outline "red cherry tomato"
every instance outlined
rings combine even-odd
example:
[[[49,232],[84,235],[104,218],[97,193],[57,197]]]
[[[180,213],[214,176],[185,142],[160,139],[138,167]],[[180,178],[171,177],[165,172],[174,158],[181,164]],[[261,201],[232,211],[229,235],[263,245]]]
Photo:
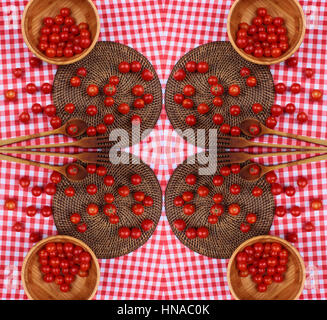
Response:
[[[194,115],[190,115],[185,118],[185,123],[190,126],[194,126],[196,123],[196,119]]]
[[[301,112],[299,113],[298,113],[297,117],[297,121],[302,124],[308,121],[308,117],[306,113],[305,112]]]
[[[209,66],[207,62],[202,61],[202,62],[197,63],[196,68],[196,70],[200,73],[204,73],[208,72],[209,68]]]
[[[185,233],[186,237],[189,239],[195,239],[197,236],[197,232],[195,228],[188,228]]]
[[[252,111],[256,114],[257,114],[263,111],[263,106],[261,104],[257,103],[256,103],[252,105]]]
[[[297,185],[302,189],[306,187],[308,183],[308,181],[305,177],[301,176],[300,176],[297,181]]]
[[[275,215],[279,217],[282,217],[286,215],[286,208],[283,206],[277,206],[275,209]]]
[[[230,214],[234,216],[238,215],[241,211],[241,209],[239,205],[237,204],[231,204],[230,206],[229,204],[228,210],[229,214]]]
[[[290,103],[288,103],[285,107],[284,109],[285,113],[292,114],[295,112],[295,108],[296,109],[294,104]]]
[[[99,91],[99,90],[98,86],[94,84],[90,84],[87,88],[87,94],[92,97],[98,95]]]
[[[186,72],[182,69],[180,69],[176,71],[174,75],[174,79],[178,81],[182,81],[184,80],[186,76]]]
[[[153,73],[149,70],[148,69],[144,69],[141,74],[142,79],[145,81],[151,81],[154,77]]]
[[[187,62],[185,67],[188,72],[195,72],[197,67],[197,66],[196,62],[192,61],[188,61],[190,62]]]
[[[311,99],[314,101],[320,101],[322,98],[323,94],[321,90],[319,90],[315,89],[311,91]]]
[[[281,94],[285,93],[287,88],[285,84],[283,83],[279,83],[275,85],[275,89],[276,93]]]
[[[255,87],[257,84],[257,79],[253,76],[251,76],[247,78],[246,82],[247,86],[251,87]]]

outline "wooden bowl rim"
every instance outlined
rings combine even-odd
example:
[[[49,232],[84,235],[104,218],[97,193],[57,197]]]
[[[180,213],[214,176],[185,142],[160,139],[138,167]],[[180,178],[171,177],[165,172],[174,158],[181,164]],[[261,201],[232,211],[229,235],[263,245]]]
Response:
[[[22,18],[21,22],[21,26],[23,38],[25,43],[33,54],[42,60],[51,64],[60,65],[65,65],[74,63],[82,59],[93,49],[97,42],[99,37],[100,31],[100,20],[97,8],[96,7],[92,0],[86,0],[91,6],[95,14],[96,18],[96,33],[91,44],[89,48],[76,57],[74,56],[63,61],[58,61],[54,59],[49,58],[42,54],[42,55],[34,49],[32,45],[31,45],[26,32],[26,28],[24,27],[28,11],[32,3],[40,0],[30,0],[25,7]]]
[[[289,51],[285,56],[274,59],[272,57],[269,61],[264,61],[260,58],[257,58],[251,55],[246,54],[244,51],[237,47],[233,37],[231,33],[231,26],[230,21],[235,8],[239,2],[244,0],[235,0],[230,9],[227,20],[227,31],[229,40],[236,51],[246,60],[256,64],[263,65],[270,65],[277,64],[286,60],[292,56],[300,47],[304,39],[306,31],[306,21],[304,13],[301,4],[296,0],[288,0],[293,2],[298,8],[300,12],[301,19],[303,23],[303,27],[301,33],[301,35],[298,41],[292,50]]]
[[[306,276],[305,267],[304,262],[298,250],[289,242],[279,237],[271,235],[260,235],[262,236],[257,236],[247,240],[239,245],[235,250],[229,260],[227,270],[227,275],[228,285],[233,297],[237,300],[241,300],[235,292],[231,282],[231,269],[236,256],[239,252],[242,249],[248,245],[253,242],[266,240],[279,242],[287,248],[298,260],[300,264],[302,273],[301,285],[298,291],[293,300],[297,300],[302,293],[304,287]]]
[[[52,241],[54,242],[60,240],[66,240],[82,247],[87,250],[90,254],[92,258],[92,262],[94,262],[96,269],[96,281],[95,286],[93,290],[88,299],[88,300],[92,300],[96,293],[99,285],[100,279],[100,269],[98,261],[94,253],[90,247],[82,241],[76,238],[70,236],[64,235],[54,235],[41,240],[34,245],[29,251],[25,257],[22,266],[21,275],[21,279],[23,286],[24,290],[26,294],[30,300],[36,300],[30,293],[27,287],[25,280],[25,272],[29,261],[32,256],[45,244]]]

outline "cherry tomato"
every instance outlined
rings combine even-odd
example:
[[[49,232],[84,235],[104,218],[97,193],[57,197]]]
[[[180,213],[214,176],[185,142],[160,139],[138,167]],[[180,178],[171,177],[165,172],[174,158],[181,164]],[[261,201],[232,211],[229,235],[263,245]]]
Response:
[[[209,68],[209,66],[207,62],[202,61],[202,62],[197,63],[196,68],[196,70],[200,73],[204,73],[208,72]]]
[[[87,88],[87,94],[92,97],[98,95],[99,91],[99,90],[98,86],[94,84],[90,84]]]
[[[48,105],[44,108],[44,112],[48,117],[52,117],[56,115],[56,109],[55,105],[51,104],[49,105]]]
[[[14,101],[17,100],[17,92],[15,90],[11,89],[10,90],[6,90],[5,92],[5,96],[6,100],[10,101]]]
[[[285,84],[283,83],[279,83],[275,85],[275,89],[276,93],[281,94],[285,93],[287,88]]]
[[[219,175],[215,175],[213,178],[213,184],[216,186],[221,186],[223,184],[224,180],[224,179],[223,177]]]
[[[41,236],[40,233],[36,232],[32,232],[34,233],[31,233],[29,237],[29,241],[33,243],[37,242],[41,240]]]
[[[142,66],[140,62],[138,61],[132,61],[130,64],[130,71],[136,73],[134,72],[139,72],[141,70]]]
[[[13,231],[18,232],[19,232],[23,231],[24,227],[23,223],[21,222],[15,222],[12,227]]]
[[[283,112],[283,110],[281,106],[276,104],[274,104],[271,108],[270,113],[271,111],[271,115],[276,117],[280,116]]]
[[[213,116],[213,120],[214,124],[215,124],[219,125],[223,123],[224,119],[222,115],[220,114],[216,114]]]
[[[281,185],[277,183],[272,183],[271,186],[271,193],[274,195],[280,195],[283,191],[283,189]]]
[[[225,134],[229,134],[231,129],[230,125],[225,123],[221,125],[220,129],[219,129],[221,133]]]
[[[247,78],[246,82],[247,86],[251,87],[255,87],[257,84],[257,79],[253,76],[251,76]]]
[[[115,119],[113,114],[106,114],[103,119],[103,120],[106,125],[110,125],[110,124],[114,123],[114,121]]]
[[[211,85],[210,92],[215,96],[220,96],[224,93],[224,89],[222,85],[221,84],[217,84],[212,86]]]
[[[239,173],[241,169],[239,164],[232,164],[230,167],[231,171],[233,174],[237,174]]]
[[[322,201],[319,199],[315,199],[311,201],[311,208],[316,211],[321,210],[323,207]]]
[[[230,206],[229,204],[228,210],[229,214],[230,214],[234,216],[238,215],[241,211],[241,209],[239,205],[237,204],[231,204]]]
[[[64,194],[68,197],[71,197],[75,195],[75,189],[71,186],[70,186],[66,188],[64,192],[66,193]]]
[[[195,239],[197,236],[197,230],[194,228],[188,228],[185,233],[186,237],[189,239]]]
[[[260,187],[256,186],[252,189],[252,195],[255,197],[260,197],[263,193],[263,191]]]
[[[275,209],[275,215],[279,217],[282,217],[286,215],[286,208],[283,206],[277,206]]]
[[[213,215],[209,215],[208,218],[208,222],[211,224],[216,224],[218,221],[218,216]]]
[[[272,184],[276,182],[277,180],[277,176],[274,171],[269,171],[271,172],[268,172],[265,176],[266,181],[270,184]]]
[[[44,188],[45,193],[48,195],[54,195],[56,192],[56,185],[53,183],[48,183]]]
[[[256,103],[252,105],[252,111],[256,114],[257,114],[263,111],[263,107],[260,103]]]
[[[233,116],[238,116],[240,114],[241,110],[240,106],[236,105],[232,105],[230,108],[230,114]]]
[[[174,201],[174,205],[177,207],[182,207],[184,205],[184,201],[182,197],[178,196],[176,197],[175,197]]]
[[[118,191],[119,195],[123,197],[127,197],[130,193],[130,191],[128,187],[129,186],[123,186],[119,188]]]
[[[153,102],[153,98],[154,99],[152,94],[144,94],[143,99],[145,104],[149,104]]]
[[[296,192],[295,188],[292,186],[289,186],[285,187],[284,191],[287,196],[290,197],[294,196],[294,195]]]
[[[81,218],[80,214],[76,213],[73,213],[70,217],[70,221],[74,224],[78,224],[80,222]]]
[[[194,102],[190,99],[187,98],[183,100],[182,103],[182,107],[186,109],[190,109],[194,106]]]
[[[141,109],[144,108],[145,104],[144,100],[140,98],[136,98],[138,99],[134,100],[133,106],[137,109]]]
[[[313,231],[315,227],[314,227],[313,223],[309,221],[310,222],[306,222],[303,224],[303,228],[306,232],[310,232]]]
[[[145,81],[151,81],[154,77],[153,73],[149,70],[148,69],[144,69],[141,74],[142,79]]]
[[[292,206],[290,210],[291,215],[295,217],[297,217],[301,215],[301,208],[297,206]]]
[[[187,85],[185,86],[184,86],[183,90],[183,94],[186,96],[193,96],[195,93],[195,88],[191,85]]]
[[[236,127],[231,127],[231,128],[230,132],[231,136],[239,136],[241,134],[241,130],[240,128],[235,126]]]
[[[185,67],[187,71],[191,72],[195,72],[197,68],[197,66],[196,62],[192,61],[188,61],[190,62],[187,62]]]
[[[312,78],[312,77],[314,74],[314,70],[311,68],[307,68],[305,69],[304,70],[304,75],[308,78]]]
[[[186,215],[192,215],[195,211],[195,206],[191,204],[185,204],[183,208],[183,213]]]
[[[315,89],[311,91],[311,99],[314,101],[320,101],[322,98],[323,94],[321,90],[319,90]]]
[[[210,76],[208,79],[209,86],[210,84],[211,86],[214,85],[218,84],[218,78],[215,76]]]
[[[250,226],[249,224],[241,223],[240,228],[240,230],[244,233],[245,233],[249,232],[251,227]]]
[[[115,101],[114,100],[112,97],[108,96],[106,96],[104,102],[105,106],[108,107],[113,106]]]
[[[290,103],[288,103],[285,107],[284,109],[285,113],[292,114],[294,114],[295,110],[296,109],[294,104]]]
[[[144,212],[144,206],[141,204],[134,204],[132,207],[132,212],[136,215],[138,216],[143,214]]]
[[[98,134],[102,134],[106,133],[107,129],[108,128],[104,125],[106,124],[101,123],[97,125],[96,130]]]
[[[246,77],[250,76],[251,72],[249,68],[245,67],[244,67],[240,70],[240,74],[242,77]]]
[[[35,57],[31,57],[29,60],[29,63],[31,67],[39,67],[42,63],[42,61],[40,59]]]
[[[196,124],[196,119],[194,115],[190,115],[185,118],[185,123],[190,126],[192,126]]]
[[[108,171],[106,167],[102,166],[98,166],[96,169],[96,174],[99,176],[104,176],[107,174],[107,170]]]
[[[308,183],[308,181],[305,177],[301,176],[300,176],[297,181],[297,185],[302,189],[306,187]]]
[[[51,182],[55,184],[58,184],[61,180],[62,179],[61,174],[55,171],[51,174],[50,178]]]
[[[33,196],[38,197],[42,194],[43,190],[42,188],[38,186],[34,186],[31,191]]]
[[[9,200],[5,200],[5,209],[10,210],[15,210],[17,206],[16,201],[12,199],[7,199]]]
[[[138,202],[142,202],[144,200],[145,196],[144,192],[140,191],[138,191],[134,193],[133,196],[134,200]]]
[[[290,90],[293,94],[297,94],[301,92],[301,88],[300,84],[296,83],[293,83],[290,88]]]
[[[154,222],[153,221],[149,219],[146,219],[142,221],[141,226],[141,227],[144,231],[148,231],[153,228],[154,224]]]
[[[296,57],[292,57],[286,60],[286,62],[287,66],[292,67],[296,67],[298,64],[298,59]]]
[[[92,203],[87,206],[86,210],[89,215],[94,216],[98,214],[99,210],[98,206],[96,204]]]
[[[301,112],[299,113],[298,113],[297,117],[297,121],[302,124],[308,121],[308,117],[306,113],[305,112]]]
[[[96,106],[94,105],[89,105],[88,107],[87,105],[86,112],[89,116],[95,116],[97,114],[97,110],[98,111]]]
[[[182,231],[186,228],[186,224],[184,220],[180,219],[178,219],[174,221],[174,226],[177,230]]]
[[[132,94],[136,96],[142,96],[144,93],[144,87],[141,85],[135,85],[132,89]]]
[[[186,176],[185,181],[188,185],[194,185],[196,182],[196,176],[192,174],[190,174]]]
[[[296,233],[288,233],[286,236],[286,240],[290,242],[298,242],[298,237]]]
[[[213,102],[214,106],[219,107],[221,107],[223,105],[223,101],[221,97],[215,97],[213,100]]]
[[[188,202],[192,200],[193,200],[194,196],[193,193],[189,191],[185,191],[182,195],[182,199],[186,202]]]
[[[117,211],[117,209],[115,205],[113,204],[106,204],[103,209],[104,214],[110,217],[111,216],[116,215]]]
[[[13,74],[16,78],[20,78],[23,74],[24,73],[24,69],[20,68],[16,68],[14,69],[13,70]]]
[[[197,230],[197,237],[201,239],[204,239],[208,237],[209,236],[209,232],[208,228],[204,227],[199,227]]]
[[[124,73],[128,73],[130,70],[130,64],[128,62],[124,61],[122,62],[118,65],[118,68],[119,72]]]
[[[216,216],[221,216],[224,212],[224,207],[220,204],[214,204],[210,209],[210,214]]]
[[[104,94],[108,96],[112,96],[115,95],[117,90],[116,89],[115,85],[110,84],[106,84],[103,89]]]
[[[59,128],[60,126],[61,128],[62,122],[61,118],[60,118],[56,116],[55,116],[51,118],[50,121],[51,126],[55,129]]]
[[[182,69],[180,69],[176,71],[174,75],[174,79],[178,81],[182,81],[184,80],[186,76],[186,72]]]
[[[119,112],[122,114],[128,114],[130,110],[130,109],[129,105],[125,103],[121,103],[118,107],[117,111],[118,109],[118,113]]]
[[[256,164],[252,164],[251,166],[250,164],[249,170],[249,174],[253,176],[257,176],[259,175],[261,171],[260,167]]]
[[[31,205],[33,206],[30,206],[26,207],[25,212],[26,210],[26,215],[30,217],[32,217],[36,215],[37,214],[37,210],[35,206]]]
[[[52,214],[52,208],[49,206],[45,206],[41,208],[40,212],[43,217],[50,217]]]
[[[237,184],[232,184],[230,187],[230,193],[234,195],[238,195],[241,191],[241,187]]]
[[[122,228],[119,228],[118,232],[118,236],[122,239],[124,239],[129,238],[131,234],[131,230],[129,228],[125,227],[120,227]]]
[[[268,128],[273,129],[276,127],[277,123],[277,121],[275,117],[271,116],[267,118],[265,124]]]
[[[246,220],[249,224],[254,224],[257,220],[257,215],[253,213],[249,213],[248,215],[247,213]]]

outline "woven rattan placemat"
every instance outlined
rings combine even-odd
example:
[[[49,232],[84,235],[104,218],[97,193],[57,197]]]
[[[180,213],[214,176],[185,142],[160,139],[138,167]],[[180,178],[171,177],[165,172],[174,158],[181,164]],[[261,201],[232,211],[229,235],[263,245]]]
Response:
[[[115,180],[114,186],[109,187],[104,184],[104,178],[95,174],[88,174],[84,180],[79,182],[72,182],[63,177],[62,181],[57,186],[57,191],[52,202],[54,221],[59,233],[72,236],[81,240],[91,247],[98,258],[112,258],[124,255],[135,250],[144,244],[150,237],[154,231],[160,218],[162,207],[162,195],[160,186],[154,173],[149,166],[142,162],[136,157],[126,153],[123,153],[124,160],[129,160],[129,164],[109,164],[105,167],[108,169],[108,175],[112,175]],[[141,224],[144,219],[151,219],[154,223],[154,227],[148,231],[142,231],[141,237],[137,239],[120,239],[118,235],[118,229],[123,226],[132,228],[135,227],[141,228]],[[131,212],[132,205],[136,203],[132,196],[135,191],[142,191],[147,195],[152,197],[154,202],[152,207],[146,207],[143,215],[137,216]],[[102,211],[105,204],[104,197],[104,193],[112,193],[115,198],[113,204],[116,205],[119,218],[119,224],[109,224],[109,218]],[[81,222],[87,223],[87,231],[84,233],[79,233],[76,229],[76,225],[70,222],[70,215],[76,212],[82,216]],[[99,207],[99,213],[95,216],[87,215],[86,208],[90,203],[96,203]],[[116,189],[126,184],[131,191],[128,197],[120,197]],[[142,183],[137,186],[132,185],[129,178],[136,173],[142,176]],[[90,184],[95,184],[99,191],[94,195],[89,195],[86,191],[86,186]],[[73,197],[67,197],[63,191],[69,186],[73,186],[76,192]],[[136,161],[140,161],[139,165]]]
[[[202,45],[192,50],[182,57],[173,68],[167,83],[165,95],[165,106],[168,117],[174,129],[179,129],[183,131],[189,128],[198,129],[205,129],[206,133],[206,139],[205,144],[202,138],[196,139],[198,146],[204,147],[208,147],[208,135],[209,129],[218,129],[220,126],[213,123],[212,118],[215,113],[220,113],[224,118],[224,122],[232,126],[239,126],[244,119],[255,118],[264,123],[270,112],[270,108],[274,103],[275,95],[273,79],[269,67],[254,64],[245,60],[234,50],[229,42],[214,42]],[[176,81],[173,76],[178,69],[183,68],[185,71],[185,66],[188,61],[196,61],[194,62],[206,61],[209,65],[209,71],[204,74],[197,72],[191,73],[186,71],[186,78],[182,81]],[[196,96],[190,97],[194,102],[194,107],[191,109],[185,109],[174,101],[174,94],[183,92],[183,87],[188,84],[192,84],[196,89]],[[214,97],[211,93],[208,78],[212,75],[217,76],[219,83],[223,85],[224,91],[222,98],[224,102],[222,107],[215,107],[212,102]],[[257,78],[258,83],[256,87],[248,87],[246,84],[246,79],[240,76],[240,70],[244,67],[251,69],[251,74]],[[241,89],[241,94],[237,97],[233,97],[228,94],[228,87],[233,84],[238,84]],[[200,115],[195,108],[201,103],[207,103],[211,110],[206,115]],[[196,125],[191,127],[185,123],[185,117],[191,114],[195,115],[197,119]],[[231,115],[229,111],[231,105],[240,105],[242,112],[236,117]],[[256,115],[252,112],[251,108],[254,103],[260,103],[263,107],[263,111]],[[218,136],[222,134],[218,130]]]
[[[129,141],[123,140],[122,145],[126,146],[134,144],[138,142],[131,139],[131,118],[134,114],[142,117],[141,130],[141,134],[147,129],[152,129],[155,125],[159,117],[162,107],[162,93],[160,81],[151,63],[141,54],[135,50],[125,45],[113,42],[98,42],[94,48],[84,59],[72,64],[59,67],[56,74],[53,85],[53,101],[57,108],[57,115],[62,119],[63,123],[70,119],[75,118],[84,119],[89,126],[95,126],[103,122],[104,116],[109,113],[113,114],[115,118],[114,123],[108,126],[108,133],[117,128],[126,130],[129,135]],[[154,77],[151,81],[144,81],[141,76],[141,72],[135,73],[131,72],[123,74],[118,71],[118,64],[123,61],[131,62],[138,61],[142,64],[142,69],[148,69],[153,73]],[[132,104],[137,97],[133,96],[131,90],[137,83],[144,87],[146,93],[151,93],[153,96],[153,102],[147,105],[142,109],[135,109]],[[114,75],[118,76],[120,80],[117,86],[117,92],[113,97],[115,101],[114,105],[108,108],[104,104],[105,95],[103,92],[104,85],[108,83],[109,78]],[[81,77],[82,82],[80,87],[72,87],[70,84],[71,77],[76,75],[76,70],[81,67],[87,68],[87,77]],[[99,88],[99,94],[94,97],[88,96],[86,90],[89,84],[96,84]],[[120,114],[117,110],[118,105],[122,103],[128,103],[131,109],[129,113],[125,115]],[[98,113],[94,116],[87,115],[85,111],[88,105],[95,105],[98,109]],[[72,103],[77,107],[72,115],[65,112],[64,107],[66,103]]]
[[[239,174],[231,174],[227,177],[224,177],[224,182],[222,186],[218,187],[214,186],[212,181],[213,175],[198,175],[198,168],[207,166],[199,163],[205,163],[205,153],[201,153],[191,157],[177,167],[169,181],[165,194],[165,207],[168,220],[174,233],[181,242],[192,250],[206,256],[217,258],[229,258],[237,247],[243,242],[252,237],[268,233],[272,224],[274,216],[274,198],[270,191],[270,186],[266,181],[264,177],[256,182],[250,182],[242,179]],[[205,239],[196,238],[191,240],[185,236],[185,231],[178,231],[173,224],[176,219],[184,219],[188,227],[198,228],[203,226],[209,228],[209,236]],[[196,211],[190,216],[186,216],[183,212],[182,207],[176,207],[173,202],[176,196],[181,196],[184,191],[190,191],[194,193],[194,199],[190,203],[195,205]],[[225,209],[224,213],[219,217],[218,223],[213,225],[208,222],[208,217],[210,213],[210,209],[214,202],[212,198],[215,193],[223,193],[223,200],[222,204]],[[257,214],[257,220],[248,233],[243,233],[240,229],[240,224],[244,222],[247,214],[252,212]],[[228,206],[233,203],[237,203],[241,208],[241,213],[237,216],[230,215],[227,210]],[[200,185],[208,186],[210,192],[208,197],[202,198],[197,195],[196,191]],[[188,174],[193,174],[197,176],[197,183],[192,186],[186,184],[185,179]],[[238,195],[232,195],[229,190],[231,184],[239,184],[242,192]],[[251,194],[252,188],[257,185],[263,189],[263,195],[260,197],[255,197]],[[219,170],[223,165],[218,165],[216,174],[219,174]],[[194,161],[194,164],[187,164],[190,160]]]

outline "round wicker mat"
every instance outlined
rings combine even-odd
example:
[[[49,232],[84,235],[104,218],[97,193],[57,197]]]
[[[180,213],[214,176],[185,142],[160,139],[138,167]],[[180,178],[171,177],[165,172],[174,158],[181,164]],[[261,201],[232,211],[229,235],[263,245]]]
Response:
[[[200,165],[200,163],[205,163],[205,153],[201,153],[191,157],[177,167],[169,181],[165,194],[165,207],[168,220],[174,233],[181,242],[192,250],[206,256],[222,259],[230,257],[235,249],[243,242],[252,237],[268,233],[272,224],[274,216],[274,199],[270,191],[270,185],[266,182],[264,177],[256,182],[251,182],[244,180],[237,174],[232,174],[224,178],[224,184],[219,187],[214,186],[212,181],[213,175],[198,175],[198,171],[200,167],[206,167],[206,165]],[[209,236],[205,239],[196,238],[191,240],[185,236],[185,231],[178,231],[173,224],[176,219],[184,219],[188,227],[192,227],[196,228],[206,226],[209,230]],[[196,209],[195,213],[190,216],[186,216],[183,212],[182,207],[178,207],[174,206],[173,201],[176,196],[181,196],[184,191],[190,191],[194,193],[194,199],[190,203],[194,204]],[[212,198],[215,193],[220,193],[224,195],[222,204],[226,211],[218,218],[218,223],[213,225],[208,222],[211,207],[214,203]],[[244,233],[240,231],[240,223],[246,223],[245,218],[249,212],[257,213],[257,220],[248,233]],[[241,212],[238,216],[231,216],[227,211],[228,205],[235,203],[240,204]],[[205,185],[211,190],[208,197],[202,198],[197,195],[196,190],[201,185]],[[197,182],[193,187],[186,184],[185,179],[188,174],[193,174],[197,176]],[[229,191],[230,186],[235,183],[241,185],[241,193],[238,195],[232,195]],[[257,198],[252,195],[251,191],[256,185],[262,188],[264,192],[262,196]],[[190,160],[194,161],[193,164],[186,164]],[[218,164],[217,171],[223,166]]]
[[[229,42],[214,42],[202,45],[192,50],[182,57],[173,68],[167,83],[165,97],[165,107],[170,121],[175,129],[179,129],[183,131],[189,128],[198,129],[205,129],[206,133],[206,141],[200,138],[195,140],[198,146],[203,147],[209,147],[208,138],[209,129],[219,129],[220,126],[213,123],[212,118],[215,113],[220,113],[224,118],[224,122],[232,126],[239,126],[244,119],[252,118],[256,118],[263,123],[269,115],[270,108],[274,103],[275,98],[274,83],[269,67],[255,64],[248,62],[238,55]],[[204,74],[196,72],[192,73],[186,71],[186,78],[182,81],[176,81],[173,76],[178,69],[183,68],[185,71],[185,66],[188,61],[196,61],[194,62],[206,61],[209,65],[209,71]],[[186,84],[192,84],[196,90],[195,96],[190,98],[194,101],[194,107],[187,110],[173,100],[176,93],[182,93],[183,89]],[[211,93],[208,78],[212,75],[216,75],[226,91],[222,94],[223,106],[219,107],[214,106],[212,102],[214,97]],[[251,74],[257,78],[258,84],[256,87],[247,87],[245,78],[240,77],[240,71],[242,67],[247,67],[251,70]],[[232,84],[238,84],[241,89],[241,94],[237,97],[233,97],[228,94],[228,87]],[[204,115],[200,115],[195,108],[201,103],[207,103],[210,109],[208,113]],[[190,127],[185,122],[185,117],[191,114],[195,115],[197,119],[197,125]],[[242,111],[238,117],[231,116],[229,110],[231,105],[239,105]],[[252,112],[251,108],[254,103],[259,103],[263,105],[263,110],[260,114],[256,115]],[[222,135],[219,130],[217,135]],[[190,137],[194,140],[194,134]]]
[[[113,258],[127,254],[135,250],[144,244],[150,237],[154,231],[160,218],[162,207],[162,195],[160,186],[154,173],[149,166],[142,162],[136,157],[126,153],[122,153],[125,160],[130,159],[130,164],[109,164],[106,166],[108,170],[108,174],[113,176],[115,180],[114,186],[108,187],[103,182],[103,178],[95,174],[89,174],[83,181],[77,182],[72,182],[63,177],[62,181],[57,186],[57,191],[52,202],[54,221],[59,233],[72,236],[81,240],[91,247],[98,258]],[[154,223],[154,227],[148,231],[142,231],[142,236],[138,239],[120,239],[118,235],[118,229],[123,226],[126,227],[137,227],[141,229],[141,224],[144,219],[151,219]],[[135,191],[142,191],[153,198],[154,202],[152,207],[146,207],[143,215],[137,216],[131,212],[132,205],[136,203],[132,195]],[[119,223],[115,225],[109,223],[109,218],[104,214],[102,209],[105,204],[104,197],[104,193],[112,193],[115,198],[114,203],[117,208],[117,214],[119,217]],[[76,225],[70,222],[70,215],[75,212],[80,213],[82,218],[81,221],[87,223],[87,231],[83,233],[76,232]],[[86,208],[89,203],[96,203],[99,207],[99,213],[95,216],[87,215]],[[117,189],[123,185],[127,185],[131,192],[129,196],[124,198],[118,195]],[[130,176],[136,173],[142,176],[142,183],[136,187],[130,183]],[[97,194],[93,195],[89,195],[86,191],[87,184],[95,184],[98,189]],[[73,186],[76,192],[73,197],[67,197],[63,191],[69,186]],[[139,165],[135,161],[140,161]]]
[[[135,50],[125,45],[113,42],[98,42],[94,48],[84,59],[72,64],[59,67],[56,74],[53,85],[53,101],[57,108],[57,113],[64,123],[68,120],[74,118],[83,119],[90,126],[95,126],[103,122],[104,116],[109,113],[113,114],[115,118],[115,122],[107,127],[109,132],[117,128],[126,130],[129,135],[129,141],[123,139],[120,145],[125,146],[134,144],[138,142],[131,139],[131,117],[136,114],[142,117],[141,130],[141,134],[147,129],[152,129],[155,125],[160,115],[162,107],[162,91],[160,82],[155,70],[147,58]],[[142,70],[145,68],[150,70],[154,74],[154,78],[150,81],[144,81],[141,76],[141,72],[134,73],[130,72],[125,74],[118,72],[118,66],[120,62],[125,61],[130,62],[138,60],[142,65]],[[137,97],[132,95],[131,90],[136,84],[141,84],[144,88],[146,93],[151,93],[153,96],[153,102],[147,105],[142,109],[135,109],[132,104]],[[117,87],[117,92],[113,97],[115,101],[114,105],[110,107],[105,107],[104,102],[105,96],[103,92],[104,85],[108,83],[109,78],[114,75],[118,75],[120,81]],[[76,75],[76,70],[81,67],[87,68],[87,77],[81,78],[82,82],[80,87],[77,88],[70,85],[70,80],[72,76]],[[96,84],[99,88],[99,94],[94,97],[87,96],[86,88],[91,84]],[[117,110],[118,105],[122,103],[128,103],[131,109],[127,115],[120,114]],[[87,115],[85,111],[88,105],[96,105],[98,109],[98,114],[92,117]],[[76,108],[73,114],[69,114],[63,110],[66,103],[71,103],[75,104]]]

